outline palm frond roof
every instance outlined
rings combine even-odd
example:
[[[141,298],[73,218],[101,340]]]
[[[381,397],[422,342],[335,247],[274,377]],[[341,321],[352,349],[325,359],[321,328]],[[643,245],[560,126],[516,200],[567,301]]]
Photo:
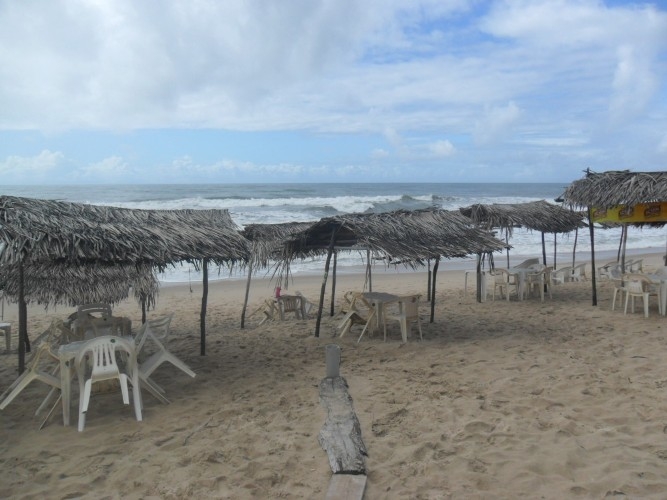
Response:
[[[583,219],[583,214],[562,206],[541,200],[532,202],[512,204],[477,204],[461,208],[461,213],[472,220],[476,224],[489,230],[496,228],[506,230],[510,235],[513,228],[521,227],[546,233],[567,233],[584,226]]]

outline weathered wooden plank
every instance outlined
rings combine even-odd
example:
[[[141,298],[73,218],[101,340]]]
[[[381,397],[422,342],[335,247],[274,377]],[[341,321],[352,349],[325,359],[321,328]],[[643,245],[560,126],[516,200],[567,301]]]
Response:
[[[321,446],[327,452],[331,468],[334,474],[344,473],[349,474],[366,474],[365,459],[367,451],[362,439],[360,425],[353,408],[352,399],[349,394],[346,380],[341,376],[324,378],[320,383],[319,389],[320,393],[320,401],[327,411],[327,417],[318,437]]]
[[[343,474],[334,474],[331,479],[325,500],[362,500],[363,498],[365,488],[367,479],[367,475]]]

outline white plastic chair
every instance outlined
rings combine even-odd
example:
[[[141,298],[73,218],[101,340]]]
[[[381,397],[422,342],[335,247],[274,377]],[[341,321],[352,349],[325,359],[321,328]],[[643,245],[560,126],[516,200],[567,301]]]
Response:
[[[586,270],[586,263],[582,263],[582,264],[577,265],[572,268],[571,280],[579,282],[580,281],[585,281],[586,277],[585,268]]]
[[[108,317],[112,316],[112,310],[110,304],[104,303],[91,303],[77,306],[77,317],[80,318],[86,315],[91,315],[98,314],[102,317]]]
[[[0,332],[2,332],[3,333],[5,338],[6,352],[10,352],[11,348],[11,323],[7,322],[0,322]]]
[[[109,336],[101,336],[86,342],[77,355],[75,364],[79,381],[80,393],[79,398],[79,412],[78,431],[83,431],[90,399],[92,384],[100,381],[118,379],[120,383],[124,405],[129,403],[128,381],[132,382],[133,392],[133,402],[137,421],[142,421],[142,406],[135,347],[132,342],[121,337]],[[122,352],[125,366],[125,370],[121,372],[116,355],[117,350]]]
[[[551,282],[554,284],[563,284],[566,282],[571,281],[572,277],[572,266],[565,266],[567,267],[562,267],[551,272]]]
[[[423,340],[421,321],[419,314],[419,305],[420,295],[414,295],[401,297],[398,302],[398,313],[386,312],[383,314],[384,338],[386,342],[387,328],[387,320],[393,320],[398,321],[400,325],[403,342],[407,342],[407,335],[412,324],[416,322],[420,336],[420,340]]]
[[[620,265],[617,264],[609,268],[608,273],[608,278],[614,282],[614,289],[613,293],[611,310],[614,311],[617,297],[621,298],[620,299],[620,304],[623,305],[623,297],[625,290],[623,276]]]
[[[493,289],[492,300],[495,301],[496,290],[499,290],[499,295],[502,299],[504,294],[508,302],[510,299],[510,287],[513,287],[517,295],[519,294],[519,279],[517,275],[508,271],[508,270],[501,268],[497,268],[490,272],[493,279]]]
[[[0,411],[7,407],[32,381],[37,380],[43,382],[56,389],[60,389],[61,385],[60,378],[57,374],[59,370],[59,359],[48,342],[44,342],[37,347],[34,355],[28,364],[25,371],[13,382],[1,396]]]
[[[611,274],[611,270],[619,266],[619,261],[610,261],[603,265],[598,267],[598,277],[603,278],[612,279]]]
[[[646,276],[636,273],[630,273],[623,276],[625,296],[625,303],[624,314],[627,314],[628,303],[631,299],[631,312],[634,312],[634,301],[635,297],[642,297],[644,309],[644,314],[647,319],[649,316],[649,297],[652,295],[657,296],[658,300],[659,308],[661,303],[660,290],[659,286],[654,286],[650,279]]]
[[[277,300],[278,309],[279,311],[281,320],[285,320],[285,314],[290,312],[294,313],[297,319],[305,319],[305,313],[303,305],[303,297],[299,295],[281,295]]]
[[[630,260],[626,265],[626,270],[630,273],[642,273],[643,271],[643,260],[644,259],[640,258],[638,259]]]
[[[60,362],[57,351],[60,344],[71,342],[71,331],[58,319],[54,319],[48,329],[37,337],[33,343],[34,353],[28,361],[25,371],[10,385],[0,397],[0,410],[4,409],[13,399],[34,380],[38,380],[49,385],[52,389],[37,410],[36,415],[47,405],[54,395],[61,387],[61,379],[59,373]]]
[[[529,295],[535,287],[538,289],[540,294],[541,302],[544,302],[544,298],[545,286],[549,296],[549,298],[552,298],[550,277],[551,267],[544,267],[540,270],[526,275],[526,290]]]
[[[141,356],[146,347],[147,342],[152,344],[156,350],[143,361],[139,361],[139,376],[143,382],[164,395],[164,390],[150,379],[151,374],[164,362],[168,362],[194,378],[196,375],[185,363],[169,351],[164,344],[168,338],[171,321],[173,317],[173,313],[162,317],[146,321],[137,334],[135,338],[138,356]]]

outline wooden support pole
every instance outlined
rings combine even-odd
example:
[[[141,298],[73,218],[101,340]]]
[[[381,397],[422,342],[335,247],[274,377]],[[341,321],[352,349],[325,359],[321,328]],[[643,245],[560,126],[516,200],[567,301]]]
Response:
[[[372,292],[372,281],[371,260],[371,256],[370,249],[367,249],[367,264],[366,275],[368,284],[368,288],[369,292]]]
[[[476,299],[478,303],[482,303],[482,280],[481,257],[481,253],[477,255],[476,274]]]
[[[329,270],[331,259],[334,249],[334,245],[336,232],[336,228],[332,229],[332,233],[327,255],[325,266],[325,272],[323,278],[319,300],[318,311],[317,315],[315,333],[315,337],[319,337],[323,308],[325,292],[326,292],[326,286]]]
[[[206,343],[206,312],[207,308],[208,286],[208,259],[204,258],[202,262],[203,286],[202,301],[200,317],[200,355],[205,357]]]
[[[436,291],[436,281],[437,271],[439,266],[440,256],[437,256],[435,262],[433,270],[432,285],[430,315],[430,323],[434,323],[434,315]]]
[[[428,269],[427,278],[427,301],[431,302],[431,281],[432,277],[431,272],[431,266],[430,259],[428,259],[427,262]]]
[[[19,264],[19,278],[18,301],[19,338],[18,353],[18,372],[20,376],[25,370],[25,356],[28,345],[29,347],[27,332],[27,306],[25,301],[24,280],[24,271],[22,260]]]
[[[241,329],[244,329],[245,317],[249,297],[249,293],[251,281],[252,269],[253,264],[253,260],[251,257],[248,267],[248,274],[246,286],[244,302],[242,310],[241,319]]]
[[[591,243],[591,255],[592,277],[592,305],[597,306],[596,276],[595,254],[594,245],[594,227],[592,215],[592,210],[589,206],[588,210],[589,224],[590,237]]]
[[[337,252],[338,251],[334,250],[333,255],[333,271],[332,282],[331,293],[330,316],[334,317],[335,312],[335,300],[336,282],[337,260]]]
[[[147,314],[146,305],[146,297],[144,293],[141,293],[141,302],[142,322],[143,325],[146,321]]]

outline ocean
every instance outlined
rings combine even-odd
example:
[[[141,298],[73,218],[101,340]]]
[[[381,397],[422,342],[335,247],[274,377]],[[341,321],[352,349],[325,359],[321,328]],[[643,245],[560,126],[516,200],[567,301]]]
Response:
[[[126,185],[0,186],[0,194],[6,195],[143,209],[227,209],[239,228],[252,223],[278,223],[296,221],[306,222],[344,213],[381,212],[402,209],[410,210],[435,206],[450,210],[475,204],[518,203],[541,200],[553,202],[565,191],[566,185],[551,183],[527,183],[513,184],[491,183],[392,183],[320,184],[256,184]],[[584,229],[575,237],[575,233],[557,236],[556,257],[558,265],[571,265],[576,242],[575,259],[590,260],[590,242],[588,230]],[[666,230],[629,228],[626,253],[631,254],[665,251]],[[510,240],[512,261],[542,255],[541,233],[517,228]],[[596,260],[603,261],[613,260],[619,247],[620,228],[595,231]],[[159,278],[164,282],[199,281],[200,277],[192,267],[183,263],[162,274]],[[338,259],[338,272],[357,270],[363,266],[365,256],[357,252],[341,252]],[[292,273],[322,273],[323,260],[314,260],[294,263]],[[467,269],[474,265],[473,258],[443,260],[439,269]],[[239,271],[220,270],[219,274],[211,271],[211,279],[241,279],[245,276]],[[554,234],[546,234],[547,262],[553,263],[554,247]],[[495,254],[496,263],[505,263],[505,255]]]

